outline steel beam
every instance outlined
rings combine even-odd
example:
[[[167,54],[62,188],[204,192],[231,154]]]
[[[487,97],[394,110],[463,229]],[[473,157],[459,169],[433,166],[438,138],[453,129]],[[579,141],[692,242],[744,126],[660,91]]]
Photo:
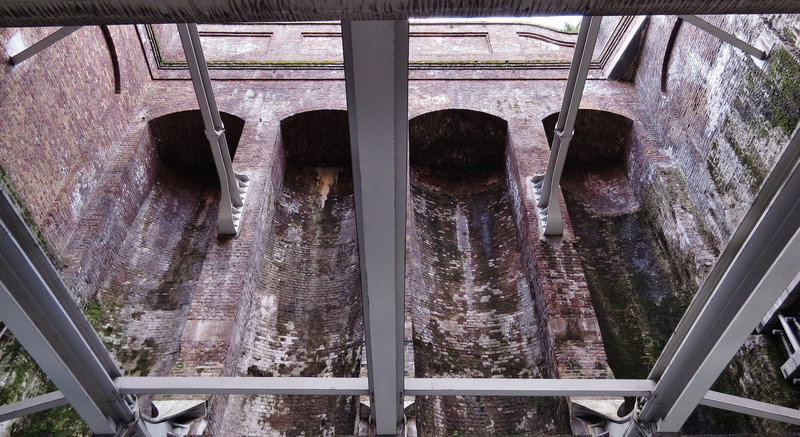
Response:
[[[207,394],[270,395],[280,394],[287,395],[365,395],[369,394],[368,378],[299,377],[119,377],[113,380],[121,393],[130,394]]]
[[[22,51],[10,57],[9,62],[13,65],[17,65],[33,56],[81,28],[81,26],[67,26],[61,28],[34,44]]]
[[[775,420],[796,425],[800,425],[800,410],[791,408],[784,407],[713,391],[708,391],[705,396],[701,399],[700,404],[706,406],[768,419]]]
[[[748,54],[760,60],[765,60],[767,57],[767,53],[763,50],[759,49],[730,33],[725,31],[718,27],[694,15],[679,15],[683,20],[714,36],[719,39],[728,43],[738,48]]]
[[[0,27],[81,24],[124,24],[181,22],[224,23],[276,21],[353,20],[395,20],[431,17],[487,17],[575,15],[618,15],[772,13],[800,13],[800,2],[783,0],[679,0],[663,1],[641,0],[613,1],[577,0],[498,0],[490,2],[443,0],[426,2],[411,0],[370,0],[356,1],[322,0],[268,1],[236,0],[0,0]]]
[[[12,404],[0,406],[0,422],[5,421],[54,408],[60,406],[69,404],[69,402],[60,391],[55,391],[49,393],[20,401]]]
[[[100,342],[96,334],[83,331],[88,325],[77,306],[69,296],[56,296],[66,289],[51,264],[42,262],[44,255],[16,212],[7,196],[3,192],[0,196],[0,303],[0,317],[26,350],[63,394],[94,433],[100,435],[114,434],[119,427],[135,423],[136,419],[128,404],[115,387],[110,376],[119,374],[115,367],[111,373],[105,366],[112,361],[105,350],[97,350],[91,345]],[[57,280],[61,286],[51,287],[50,283]]]
[[[682,320],[665,349],[650,377],[659,381],[651,398],[644,404],[640,417],[642,423],[656,424],[658,432],[677,432],[761,318],[800,270],[800,203],[800,136],[797,130],[767,179],[748,212]]]
[[[547,169],[544,174],[535,175],[531,181],[533,185],[540,227],[540,234],[548,236],[559,236],[563,234],[563,220],[559,200],[559,192],[558,188],[570,142],[574,132],[574,126],[584,89],[601,22],[601,17],[584,17],[581,23],[580,30],[575,48],[561,108],[555,128]]]
[[[373,424],[377,435],[397,435],[403,427],[404,320],[405,240],[408,162],[408,21],[343,21],[342,26],[346,87],[353,170],[357,232],[358,236],[362,294],[366,333],[366,349]]]
[[[592,397],[625,396],[645,396],[650,395],[655,386],[655,382],[648,380],[590,379],[523,379],[501,378],[405,378],[405,384],[406,396],[446,395],[501,396],[575,396]]]
[[[214,95],[197,28],[195,24],[177,24],[178,30],[192,80],[199,107],[204,121],[206,136],[208,140],[214,160],[221,188],[221,197],[218,218],[218,235],[234,235],[238,233],[244,200],[246,195],[249,178],[245,175],[236,173],[233,169],[232,163],[224,128]]]

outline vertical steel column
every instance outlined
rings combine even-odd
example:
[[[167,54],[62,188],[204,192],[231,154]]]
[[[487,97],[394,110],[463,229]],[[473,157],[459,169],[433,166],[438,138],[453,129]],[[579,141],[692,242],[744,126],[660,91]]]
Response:
[[[408,130],[408,21],[343,21],[342,25],[346,86],[353,169],[356,215],[359,249],[372,419],[375,434],[396,436],[403,429],[403,378],[405,231],[406,222]]]
[[[94,331],[87,331],[88,323],[60,280],[51,263],[41,261],[45,256],[3,192],[0,196],[0,317],[31,356],[47,375],[96,435],[112,435],[123,427],[137,422],[133,412],[112,381],[119,373],[105,349],[98,349],[99,339]],[[147,435],[143,428],[136,424],[138,435]]]
[[[192,24],[177,24],[180,37],[205,127],[205,132],[208,139],[220,182],[221,192],[218,220],[218,235],[233,235],[237,234],[241,217],[243,203],[246,193],[248,177],[244,175],[236,174],[233,170],[224,129],[214,96],[196,26]]]
[[[13,65],[17,65],[33,56],[69,35],[81,28],[81,26],[67,26],[59,29],[31,46],[19,53],[10,57],[10,63]]]
[[[800,136],[796,130],[790,143],[765,181],[750,210],[743,220],[679,325],[689,327],[676,330],[650,376],[659,381],[650,399],[646,401],[639,418],[641,422],[655,425],[658,432],[677,432],[761,318],[798,273],[800,252]]]
[[[548,163],[548,168],[544,174],[534,176],[532,180],[535,191],[541,234],[551,236],[563,235],[563,221],[560,208],[558,187],[560,179],[570,142],[574,132],[574,125],[582,96],[597,38],[602,17],[584,17],[582,21],[574,52],[564,96],[556,125]]]

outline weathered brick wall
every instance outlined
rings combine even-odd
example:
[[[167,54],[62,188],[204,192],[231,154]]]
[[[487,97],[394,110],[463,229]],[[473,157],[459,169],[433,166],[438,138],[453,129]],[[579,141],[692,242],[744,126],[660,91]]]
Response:
[[[668,48],[667,43],[674,26],[674,18],[652,17],[636,82],[646,112],[640,117],[652,120],[655,132],[663,144],[662,150],[669,156],[674,168],[685,181],[685,190],[697,211],[695,228],[706,234],[706,238],[690,239],[700,242],[708,241],[714,253],[724,246],[749,206],[763,179],[786,143],[800,116],[800,106],[796,103],[799,91],[793,85],[800,76],[800,64],[787,37],[793,36],[792,17],[729,16],[725,17],[705,17],[712,22],[767,50],[774,48],[765,66],[761,67],[748,55],[687,23],[680,26],[672,48]],[[679,242],[680,236],[674,235],[669,242],[680,251],[686,252],[686,245]],[[665,230],[671,227],[667,220],[662,220]],[[696,263],[705,263],[705,257],[699,257]],[[662,69],[665,73],[662,89]]]
[[[634,129],[633,154],[629,163],[629,175],[645,214],[654,225],[684,286],[693,291],[700,285],[751,203],[765,176],[786,144],[800,117],[800,92],[796,85],[800,79],[800,66],[796,51],[797,16],[776,16],[703,17],[772,54],[762,66],[744,53],[685,23],[676,29],[675,18],[652,16],[635,82],[642,104]],[[751,337],[713,388],[725,392],[796,407],[796,389],[775,376],[775,371],[763,366],[774,367],[776,360],[754,358],[759,354],[773,357],[781,352],[774,343]],[[686,425],[686,430],[700,432],[777,431],[773,426],[756,419],[699,409]]]
[[[464,111],[441,111],[413,118],[410,128],[411,196],[407,279],[412,305],[415,375],[422,377],[460,376],[537,378],[546,376],[549,351],[544,349],[527,276],[522,267],[517,230],[504,174],[504,153],[507,142],[505,121],[483,113]],[[563,432],[566,428],[566,415],[558,416],[559,402],[551,399],[466,397],[418,397],[416,409],[417,430],[424,435],[443,435],[455,432],[502,434],[525,432]]]
[[[41,228],[44,236],[57,251],[61,251],[74,231],[106,167],[118,150],[120,144],[133,120],[134,111],[150,81],[134,26],[112,26],[110,32],[117,50],[117,57],[122,73],[122,93],[116,94],[111,57],[100,28],[94,25],[80,29],[68,37],[13,68],[5,61],[20,48],[28,46],[52,32],[52,28],[0,29],[0,45],[4,48],[2,65],[0,69],[0,100],[4,106],[0,119],[3,152],[0,156],[0,164]]]
[[[281,148],[286,154],[282,185],[266,246],[266,252],[241,343],[237,374],[252,376],[359,376],[363,343],[363,315],[361,307],[360,279],[354,210],[352,173],[349,167],[349,147],[346,118],[343,111],[316,111],[302,113],[281,121]],[[356,397],[262,396],[231,397],[217,430],[224,434],[292,433],[323,434],[349,434],[354,430],[358,404]],[[314,161],[338,167],[309,167]]]
[[[351,173],[348,167],[296,167],[289,164],[286,169],[258,288],[254,312],[243,341],[239,373],[251,376],[330,376],[351,377],[359,375],[363,340],[363,316],[361,308],[360,280]],[[222,433],[258,434],[262,432],[328,434],[345,434],[353,431],[357,405],[355,397],[334,398],[299,396],[251,396],[231,400]]]
[[[410,261],[407,271],[413,302],[415,373],[422,378],[442,376],[536,378],[544,376],[547,351],[543,350],[532,306],[531,290],[521,264],[511,205],[506,196],[507,189],[501,172],[474,177],[468,182],[431,179],[420,172],[412,175],[412,187],[414,223],[409,242]],[[468,397],[450,398],[419,397],[417,401],[417,426],[422,434],[442,435],[456,432],[502,434],[563,431],[566,418],[553,413],[558,409],[555,401],[545,399]]]

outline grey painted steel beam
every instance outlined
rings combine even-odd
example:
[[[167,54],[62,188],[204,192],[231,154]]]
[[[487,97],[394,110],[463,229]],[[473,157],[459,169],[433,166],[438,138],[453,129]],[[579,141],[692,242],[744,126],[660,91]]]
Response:
[[[346,87],[351,147],[363,306],[366,332],[366,349],[373,422],[376,435],[397,435],[403,425],[404,317],[405,239],[408,160],[408,21],[344,21],[342,25]]]
[[[369,378],[303,377],[118,377],[114,381],[121,393],[128,394],[283,394],[306,395],[369,395]],[[653,391],[656,382],[647,380],[599,379],[526,379],[504,378],[404,378],[405,391],[407,396],[438,395],[550,396],[647,396]]]
[[[297,0],[289,2],[274,0],[262,1],[244,0],[0,0],[0,26],[25,26],[188,22],[205,23],[217,23],[279,21],[346,20],[397,20],[428,17],[546,16],[551,15],[618,15],[760,13],[800,13],[800,2],[781,0],[674,0],[670,1],[636,0],[621,1],[605,0],[498,0],[489,3],[477,0],[467,1],[444,0],[424,2],[412,0]]]
[[[533,177],[532,181],[537,202],[537,211],[540,227],[540,234],[548,236],[559,236],[563,234],[563,220],[559,200],[559,184],[570,142],[574,132],[574,126],[584,89],[601,22],[601,17],[584,17],[581,23],[580,30],[576,43],[561,108],[555,128],[547,169],[545,173]]]
[[[738,48],[748,54],[760,60],[765,60],[767,57],[767,53],[763,50],[759,49],[730,33],[694,15],[681,15],[680,18],[706,32]]]
[[[41,40],[22,51],[10,57],[9,62],[13,65],[17,65],[33,56],[81,28],[81,26],[67,26],[59,29],[49,35]]]
[[[216,102],[201,45],[197,28],[195,24],[177,24],[178,30],[205,127],[205,132],[210,146],[221,187],[221,195],[217,226],[219,235],[234,235],[238,233],[244,200],[246,195],[249,178],[245,175],[236,173],[233,169],[232,163],[224,128]]]
[[[56,296],[66,290],[50,262],[42,262],[43,253],[3,192],[0,196],[0,311],[0,317],[26,350],[69,401],[72,406],[96,435],[114,434],[118,428],[135,422],[135,416],[112,382],[111,376],[119,375],[115,366],[112,373],[104,366],[113,361],[105,350],[95,350],[99,339],[94,331],[82,332],[89,324],[82,315],[75,315],[80,311],[69,296]],[[59,282],[59,286],[50,288],[52,281]]]
[[[233,394],[244,395],[248,394],[267,395],[277,394],[292,395],[369,395],[369,387],[367,378],[301,377],[118,377],[114,381],[121,393],[130,394]]]
[[[54,408],[60,406],[68,404],[69,402],[60,391],[55,391],[38,396],[20,401],[12,404],[0,406],[0,421],[5,421]]]
[[[505,396],[583,396],[587,397],[626,396],[645,396],[650,394],[655,386],[655,382],[648,380],[590,379],[521,379],[499,378],[405,378],[405,384],[406,394],[410,396],[443,395]]]
[[[677,432],[692,411],[762,317],[800,270],[800,198],[800,136],[796,130],[790,143],[767,178],[748,212],[682,320],[651,374],[651,378],[659,381],[651,398],[644,404],[640,418],[641,423],[656,424],[659,432]]]
[[[758,417],[774,420],[797,425],[800,425],[800,410],[771,404],[713,391],[708,391],[705,396],[701,399],[700,404],[713,408],[717,408]]]

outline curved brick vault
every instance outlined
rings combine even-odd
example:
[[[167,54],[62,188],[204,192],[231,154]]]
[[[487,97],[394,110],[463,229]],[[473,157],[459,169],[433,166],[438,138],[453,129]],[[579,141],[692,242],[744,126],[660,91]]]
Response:
[[[506,181],[505,155],[508,138],[506,121],[488,114],[463,110],[445,110],[419,116],[410,121],[411,198],[407,276],[407,281],[412,303],[413,337],[416,375],[420,377],[489,377],[534,378],[546,376],[546,352],[533,307],[532,287],[521,263],[519,241]],[[568,428],[556,401],[539,398],[496,398],[475,396],[441,397],[417,397],[417,426],[421,435],[449,435],[454,433],[510,435],[547,432],[565,432]]]
[[[347,117],[345,111],[322,110],[298,114],[281,121],[281,135],[285,158],[282,188],[276,200],[274,217],[254,299],[255,305],[243,340],[239,373],[251,376],[281,376],[358,377],[361,366],[361,355],[364,339],[357,238],[355,224],[352,171],[350,165]],[[354,432],[358,401],[356,396],[234,396],[229,403],[221,429],[222,434],[236,433],[244,435],[346,435]]]

